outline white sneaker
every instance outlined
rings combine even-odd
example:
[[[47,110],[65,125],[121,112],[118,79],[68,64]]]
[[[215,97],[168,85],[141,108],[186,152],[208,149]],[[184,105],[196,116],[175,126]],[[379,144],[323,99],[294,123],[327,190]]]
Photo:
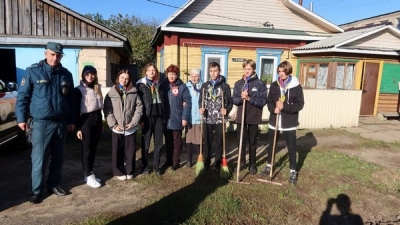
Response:
[[[98,183],[101,183],[101,179],[95,177],[95,176],[92,172],[92,174],[95,178]],[[85,184],[87,181],[87,177],[85,173],[84,174],[84,180]]]
[[[91,187],[96,188],[97,188],[101,186],[101,184],[96,180],[94,175],[91,175],[87,177],[87,182],[85,183]]]
[[[122,181],[127,179],[128,178],[124,175],[120,176],[116,176],[117,178],[118,179]]]
[[[134,177],[131,175],[127,175],[126,178],[128,180],[130,180]]]

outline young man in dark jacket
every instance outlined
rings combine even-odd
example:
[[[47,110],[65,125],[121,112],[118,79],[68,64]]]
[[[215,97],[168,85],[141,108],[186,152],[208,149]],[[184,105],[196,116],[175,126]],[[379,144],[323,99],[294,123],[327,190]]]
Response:
[[[243,78],[237,81],[234,86],[233,99],[233,104],[238,106],[236,121],[237,125],[237,133],[239,139],[247,136],[249,141],[249,172],[252,174],[257,174],[256,159],[257,137],[258,133],[258,126],[261,122],[263,108],[267,102],[267,90],[266,86],[258,77],[255,71],[256,65],[255,61],[251,59],[247,59],[243,64],[244,73]],[[245,143],[247,141],[243,141],[241,157],[241,167],[244,167],[246,158]],[[243,128],[246,133],[243,137],[240,137],[241,126],[245,126]],[[243,109],[243,104],[245,104],[245,114],[242,115]],[[241,124],[243,116],[244,116],[244,124]]]
[[[211,163],[213,136],[216,140],[215,161],[214,165],[215,170],[220,170],[222,159],[222,132],[224,132],[222,124],[222,118],[227,116],[232,108],[231,92],[230,87],[226,82],[225,76],[220,75],[220,64],[213,62],[209,64],[210,80],[204,83],[203,84],[200,91],[199,105],[200,107],[199,111],[201,115],[204,115],[203,136],[203,149],[205,160],[205,167],[208,168]],[[224,97],[224,106],[222,106],[222,94]],[[202,108],[202,102],[204,99],[204,108]],[[204,91],[204,97],[203,94],[203,89]]]
[[[296,77],[291,76],[292,70],[292,65],[287,61],[280,63],[277,71],[279,75],[279,79],[271,84],[267,100],[267,104],[270,114],[268,128],[269,126],[268,133],[269,143],[267,161],[267,166],[261,171],[261,175],[266,175],[270,173],[271,166],[272,152],[275,130],[278,129],[276,141],[278,139],[279,131],[282,131],[285,137],[288,150],[290,167],[290,183],[296,184],[297,180],[296,161],[296,130],[299,123],[298,118],[299,111],[303,109],[304,101],[303,91],[301,85]],[[278,128],[275,127],[278,118]]]

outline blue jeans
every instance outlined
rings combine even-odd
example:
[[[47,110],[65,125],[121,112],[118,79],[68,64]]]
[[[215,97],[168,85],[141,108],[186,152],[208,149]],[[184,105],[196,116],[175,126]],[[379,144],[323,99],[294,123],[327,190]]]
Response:
[[[32,151],[31,155],[32,165],[32,190],[33,194],[40,194],[43,192],[44,178],[46,171],[47,164],[50,158],[49,174],[47,181],[47,189],[50,190],[58,185],[61,180],[63,158],[63,154],[67,131],[67,126],[66,122],[38,121],[34,121],[32,128]]]

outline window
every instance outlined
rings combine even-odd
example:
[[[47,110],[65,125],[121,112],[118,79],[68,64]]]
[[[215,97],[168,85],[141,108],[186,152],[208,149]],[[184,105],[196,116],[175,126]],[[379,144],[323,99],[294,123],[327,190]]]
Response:
[[[313,89],[335,89],[352,90],[354,89],[355,71],[355,63],[345,62],[326,62],[322,63],[301,63],[300,78],[300,82],[303,87]]]
[[[209,71],[208,64],[212,62],[216,62],[220,64],[221,70],[220,74],[226,77],[224,78],[227,78],[228,74],[227,75],[228,62],[227,57],[228,59],[228,54],[230,50],[230,48],[224,47],[211,47],[203,46],[202,48],[201,46],[202,56],[202,67],[201,65],[202,71],[202,76],[203,82],[205,82],[209,80],[209,76],[208,69]]]
[[[264,81],[265,81],[268,75],[272,75],[272,81],[275,81],[277,78],[277,67],[280,62],[280,57],[283,51],[282,50],[270,49],[264,49],[258,48],[257,50],[256,48],[257,55],[257,59],[256,64],[257,62],[257,75],[258,73],[260,79]]]

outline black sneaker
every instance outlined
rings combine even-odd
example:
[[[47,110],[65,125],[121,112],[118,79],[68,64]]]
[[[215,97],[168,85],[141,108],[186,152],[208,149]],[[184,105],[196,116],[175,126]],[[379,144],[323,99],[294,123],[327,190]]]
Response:
[[[163,169],[167,169],[169,167],[173,165],[172,162],[165,162],[162,166],[161,168]]]
[[[254,164],[252,165],[251,165],[249,169],[249,173],[253,175],[257,173],[257,168]]]
[[[172,167],[173,170],[177,170],[179,167],[179,163],[175,163],[177,164],[173,164]]]
[[[298,176],[296,171],[290,173],[290,177],[289,181],[290,183],[295,185],[297,182],[297,178]]]
[[[159,176],[161,175],[161,170],[159,168],[155,168],[154,171],[155,174]]]
[[[141,174],[146,175],[150,174],[150,172],[149,168],[145,167],[141,169]]]
[[[42,199],[40,195],[38,194],[34,194],[30,196],[29,201],[31,203],[36,204],[41,203]]]
[[[270,174],[271,168],[270,166],[266,166],[263,170],[260,171],[260,175],[263,176],[268,176]]]

